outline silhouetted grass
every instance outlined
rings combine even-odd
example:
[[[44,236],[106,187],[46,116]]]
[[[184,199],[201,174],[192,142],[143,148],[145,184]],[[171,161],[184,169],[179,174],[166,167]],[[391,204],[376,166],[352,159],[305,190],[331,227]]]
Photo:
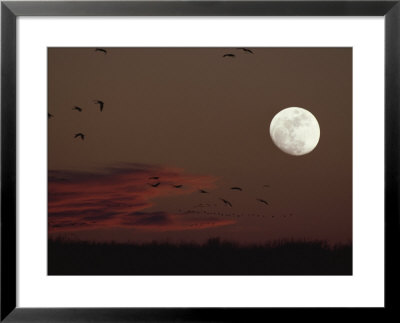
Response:
[[[176,244],[154,242],[145,244],[99,243],[61,239],[49,240],[48,249],[48,275],[54,275],[352,275],[352,245],[341,245],[329,246],[325,241],[277,241],[260,245],[243,246],[213,238],[208,240],[205,244],[186,243]]]

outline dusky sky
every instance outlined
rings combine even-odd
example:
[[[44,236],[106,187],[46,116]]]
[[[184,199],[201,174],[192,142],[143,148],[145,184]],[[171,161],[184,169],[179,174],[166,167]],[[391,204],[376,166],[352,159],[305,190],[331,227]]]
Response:
[[[278,239],[319,239],[331,242],[349,242],[352,238],[352,48],[251,48],[254,54],[235,48],[106,48],[107,54],[89,48],[48,48],[48,111],[54,116],[48,120],[49,218],[49,236],[66,235],[86,240],[143,242],[150,241],[203,241],[211,237],[219,237],[241,243],[258,243]],[[321,131],[319,143],[311,153],[301,156],[289,156],[274,145],[269,134],[269,126],[274,115],[284,108],[295,106],[307,109],[317,118]],[[101,112],[94,100],[104,101],[104,108]],[[73,137],[78,133],[85,133],[85,140]],[[222,57],[231,52],[235,57]],[[81,112],[72,109],[76,106],[82,108]],[[243,191],[229,189],[236,186]],[[257,199],[268,201],[268,206]],[[231,202],[231,207],[221,199]]]

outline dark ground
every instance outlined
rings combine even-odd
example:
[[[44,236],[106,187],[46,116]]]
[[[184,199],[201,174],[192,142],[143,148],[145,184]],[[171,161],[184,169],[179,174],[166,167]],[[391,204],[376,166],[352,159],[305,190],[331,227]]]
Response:
[[[262,245],[241,246],[215,238],[202,245],[187,243],[178,244],[160,243],[136,244],[104,243],[98,243],[61,239],[49,240],[48,247],[48,275],[54,275],[352,275],[352,245],[341,245],[329,246],[325,241],[278,241]]]

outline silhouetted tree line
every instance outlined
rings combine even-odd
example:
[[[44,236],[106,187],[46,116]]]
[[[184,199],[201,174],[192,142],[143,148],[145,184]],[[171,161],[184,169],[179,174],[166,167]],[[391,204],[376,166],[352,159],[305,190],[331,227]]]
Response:
[[[215,238],[209,239],[205,244],[187,243],[176,244],[155,242],[143,244],[115,243],[99,243],[83,241],[76,241],[58,238],[48,240],[48,275],[55,275],[352,275],[352,246],[348,244],[341,244],[330,246],[326,241],[299,241],[283,240],[257,245],[241,245]]]

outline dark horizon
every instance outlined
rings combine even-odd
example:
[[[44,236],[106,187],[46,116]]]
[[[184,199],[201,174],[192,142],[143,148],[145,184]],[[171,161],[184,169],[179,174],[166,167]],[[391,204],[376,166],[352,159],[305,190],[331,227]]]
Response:
[[[325,241],[277,241],[267,244],[249,245],[243,246],[214,237],[200,244],[194,243],[187,243],[176,244],[156,242],[142,244],[86,242],[58,238],[49,240],[48,249],[48,275],[214,275],[352,275],[352,245],[344,244],[329,246]]]
[[[91,48],[48,48],[48,104],[51,117],[48,121],[49,217],[49,237],[66,236],[77,240],[143,243],[154,241],[174,243],[193,242],[201,243],[213,237],[243,245],[285,239],[323,240],[330,244],[341,243],[351,244],[352,238],[352,48],[251,48],[252,53],[234,48],[106,48],[106,55]],[[285,108],[295,106],[309,110],[318,120],[321,131],[320,141],[312,152],[303,156],[291,156],[278,149],[269,137],[269,124],[276,113]],[[227,53],[234,53],[235,57],[222,57]],[[84,138],[74,136],[83,133]]]

